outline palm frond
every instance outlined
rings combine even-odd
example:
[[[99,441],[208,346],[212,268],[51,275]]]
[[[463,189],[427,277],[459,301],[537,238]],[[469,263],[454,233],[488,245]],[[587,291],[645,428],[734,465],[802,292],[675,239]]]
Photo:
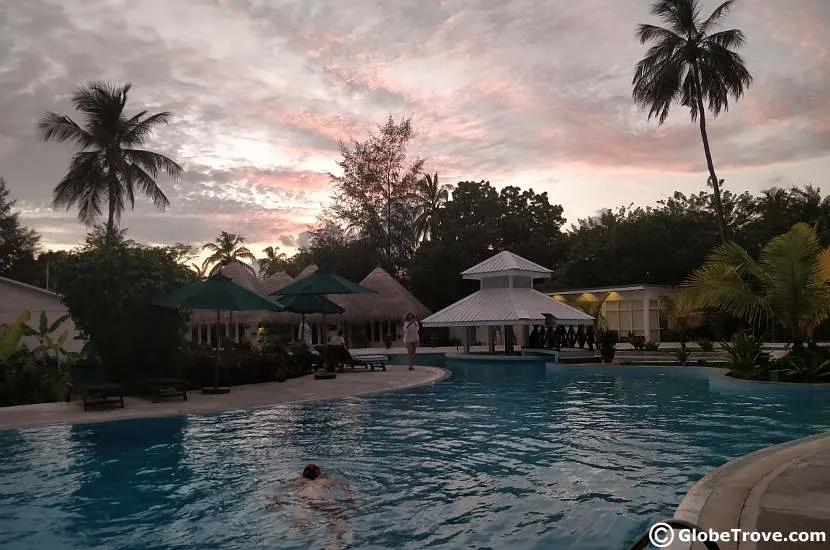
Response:
[[[159,172],[163,171],[175,179],[179,176],[182,170],[181,166],[171,159],[162,154],[144,150],[132,149],[123,149],[122,154],[128,161],[139,166],[149,173],[153,178],[157,177]]]
[[[701,34],[707,34],[709,30],[716,27],[728,13],[734,3],[735,0],[727,0],[717,7],[704,22],[700,25],[698,29]]]
[[[170,112],[160,112],[143,119],[136,120],[138,115],[129,121],[127,125],[128,129],[121,142],[128,146],[135,145],[140,145],[144,144],[155,129],[156,126],[169,124],[169,121],[172,115]],[[138,114],[143,116],[147,111]]]
[[[164,211],[170,204],[169,200],[153,178],[148,174],[137,164],[128,165],[126,172],[129,176],[131,181],[138,184],[143,194],[151,199],[156,207]]]
[[[40,136],[43,141],[55,140],[61,143],[70,142],[74,143],[85,149],[95,145],[95,140],[93,136],[74,121],[70,117],[51,112],[47,112],[38,121],[37,126],[40,132]]]

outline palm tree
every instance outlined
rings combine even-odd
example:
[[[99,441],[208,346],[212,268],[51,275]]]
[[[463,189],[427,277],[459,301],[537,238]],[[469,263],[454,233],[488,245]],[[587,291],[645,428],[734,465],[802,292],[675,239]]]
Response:
[[[175,180],[181,172],[181,167],[165,155],[142,149],[156,126],[168,124],[170,113],[162,112],[147,116],[146,110],[129,117],[125,115],[124,110],[131,85],[118,86],[102,82],[93,82],[79,87],[71,98],[75,108],[85,116],[84,127],[66,115],[48,112],[39,119],[38,126],[42,140],[74,143],[82,149],[72,157],[68,172],[53,190],[53,207],[65,206],[67,210],[77,204],[79,220],[90,226],[101,213],[101,203],[106,200],[108,207],[107,235],[114,235],[127,201],[134,208],[136,189],[151,199],[158,208],[164,210],[170,202],[156,182],[159,172],[165,172]]]
[[[280,271],[284,271],[288,260],[284,253],[278,253],[279,247],[269,246],[262,251],[266,254],[266,257],[257,260],[260,271],[264,277],[269,277]]]
[[[703,321],[704,317],[702,309],[699,306],[693,293],[688,292],[683,289],[677,289],[671,294],[660,296],[660,314],[666,320],[667,328],[678,334],[681,344],[684,345],[688,340],[689,334],[691,330],[699,326]]]
[[[751,323],[757,322],[771,314],[789,330],[795,348],[800,349],[805,341],[811,339],[815,329],[830,316],[830,250],[823,248],[813,228],[803,222],[795,225],[786,233],[772,239],[761,251],[757,261],[735,242],[723,243],[711,253],[703,266],[694,271],[684,285],[692,294],[700,307],[714,307]]]
[[[722,242],[727,242],[730,236],[721,199],[720,183],[713,164],[706,127],[706,103],[714,116],[728,109],[729,96],[739,99],[753,81],[741,56],[734,51],[744,43],[744,34],[738,28],[714,32],[734,4],[734,0],[724,2],[704,21],[701,17],[699,0],[656,0],[651,6],[651,14],[659,18],[668,28],[641,23],[636,30],[641,44],[653,43],[644,58],[638,62],[633,80],[633,98],[636,103],[649,110],[649,119],[656,117],[661,125],[666,120],[671,105],[676,102],[690,109],[692,121],[698,120],[709,174],[709,183],[713,189],[713,201]]]
[[[195,263],[191,263],[189,267],[195,272],[200,279],[204,279],[207,277],[207,273],[206,266],[200,266]]]
[[[451,185],[439,183],[438,173],[431,175],[426,172],[418,182],[414,198],[417,211],[416,230],[422,243],[430,239],[434,230],[438,212],[449,199],[449,193],[452,189]]]
[[[246,260],[256,261],[256,258],[247,247],[242,246],[245,240],[244,237],[222,231],[214,242],[203,245],[202,249],[211,251],[213,253],[203,262],[202,269],[205,272],[209,266],[214,266],[209,270],[210,275],[215,274],[220,268],[233,263],[238,263],[255,275],[253,267],[242,260]]]

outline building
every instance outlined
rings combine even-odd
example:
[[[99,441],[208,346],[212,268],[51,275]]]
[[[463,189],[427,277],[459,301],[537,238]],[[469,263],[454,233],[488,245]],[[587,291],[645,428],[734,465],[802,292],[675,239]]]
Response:
[[[618,331],[620,336],[624,337],[631,333],[645,336],[648,341],[660,342],[660,296],[669,295],[673,292],[672,287],[652,285],[632,285],[624,286],[562,290],[546,293],[561,302],[574,303],[578,302],[587,303],[594,302],[598,304],[601,318],[605,320],[609,329]]]
[[[548,324],[567,327],[592,327],[594,318],[582,311],[535,290],[533,286],[534,280],[550,278],[552,271],[508,251],[504,251],[462,272],[462,278],[480,281],[480,290],[426,318],[422,322],[423,327],[460,327],[466,353],[477,341],[487,341],[491,352],[495,351],[497,332],[502,331],[508,348],[508,342],[515,338],[521,346],[527,346],[529,327]],[[514,327],[521,329],[521,334],[516,337]]]
[[[68,310],[61,300],[59,295],[54,292],[0,276],[0,325],[10,324],[16,320],[22,312],[28,310],[31,314],[30,325],[34,327],[38,325],[41,312],[45,312],[50,324],[62,316],[68,314]],[[56,334],[58,336],[68,330],[68,336],[63,349],[72,352],[78,352],[82,349],[84,342],[74,339],[79,333],[71,319],[67,319],[58,330]],[[30,347],[34,347],[38,343],[34,337],[25,337],[24,342]]]

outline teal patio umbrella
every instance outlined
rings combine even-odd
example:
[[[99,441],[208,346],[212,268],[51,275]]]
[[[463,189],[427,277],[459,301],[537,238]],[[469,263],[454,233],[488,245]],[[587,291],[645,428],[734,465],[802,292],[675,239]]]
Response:
[[[215,381],[213,388],[203,388],[203,393],[228,393],[230,388],[218,388],[220,356],[219,328],[221,311],[285,311],[284,307],[272,299],[245,288],[222,274],[216,274],[205,280],[194,283],[181,290],[157,299],[154,304],[162,307],[192,310],[216,310],[217,320],[217,339]]]
[[[362,286],[323,268],[320,268],[312,274],[270,294],[280,296],[278,302],[287,307],[286,299],[290,298],[299,301],[304,297],[317,297],[340,309],[338,313],[345,310],[326,299],[324,295],[339,294],[365,294],[376,293],[376,291]],[[327,338],[324,344],[325,362],[327,357]],[[325,315],[326,311],[320,311]]]

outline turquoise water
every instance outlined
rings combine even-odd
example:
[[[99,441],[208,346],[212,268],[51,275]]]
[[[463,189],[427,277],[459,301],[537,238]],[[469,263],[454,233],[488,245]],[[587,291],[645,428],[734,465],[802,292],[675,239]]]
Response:
[[[322,548],[328,536],[326,524],[318,519],[306,532],[295,528],[291,509],[266,509],[268,499],[282,482],[297,477],[305,462],[314,461],[331,474],[347,480],[357,493],[345,509],[345,543],[348,548],[419,548],[604,549],[625,548],[652,522],[670,515],[690,486],[709,470],[734,457],[770,445],[830,428],[830,408],[825,397],[752,397],[709,391],[707,381],[652,374],[618,377],[591,371],[558,373],[540,366],[501,365],[453,368],[453,379],[424,387],[366,397],[228,413],[0,432],[0,547],[26,549],[153,548],[204,549]]]

